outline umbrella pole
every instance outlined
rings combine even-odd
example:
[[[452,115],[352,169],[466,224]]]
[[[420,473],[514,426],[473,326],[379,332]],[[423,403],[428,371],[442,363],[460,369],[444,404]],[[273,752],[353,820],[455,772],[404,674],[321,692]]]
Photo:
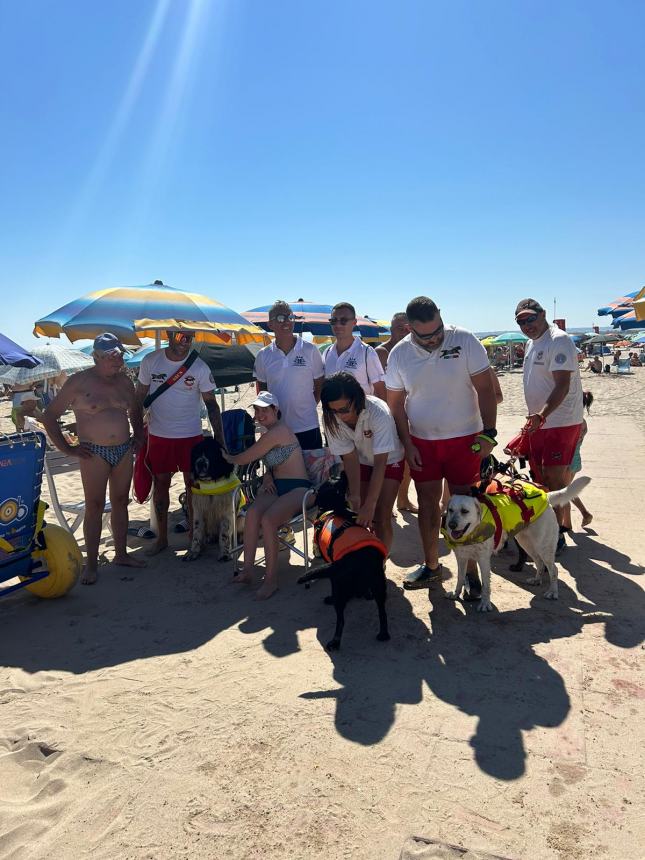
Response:
[[[154,477],[153,479],[153,491],[150,498],[149,509],[149,526],[157,538],[159,537],[159,525],[154,503]],[[157,350],[161,348],[161,332],[157,329],[155,332],[155,349]]]

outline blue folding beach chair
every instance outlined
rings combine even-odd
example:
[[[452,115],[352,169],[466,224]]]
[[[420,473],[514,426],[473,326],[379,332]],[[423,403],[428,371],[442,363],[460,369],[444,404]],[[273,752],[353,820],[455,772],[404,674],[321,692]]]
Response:
[[[44,523],[45,504],[40,497],[46,442],[44,434],[29,432],[0,437],[0,598],[22,587],[41,597],[58,597],[68,592],[76,583],[82,567],[82,557],[77,543],[71,534],[60,527]],[[20,581],[10,585],[1,585],[15,579]]]

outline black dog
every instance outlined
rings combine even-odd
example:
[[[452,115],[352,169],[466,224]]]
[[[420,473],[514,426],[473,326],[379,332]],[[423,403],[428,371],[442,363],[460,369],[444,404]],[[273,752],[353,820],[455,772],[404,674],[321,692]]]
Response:
[[[344,624],[344,612],[347,602],[354,597],[371,597],[376,601],[379,619],[379,632],[376,638],[380,641],[390,640],[385,604],[386,598],[386,579],[384,569],[385,547],[369,530],[354,524],[355,515],[346,508],[347,477],[343,472],[339,478],[327,481],[318,489],[317,500],[319,511],[324,512],[315,524],[315,539],[323,558],[330,563],[307,574],[299,579],[298,583],[308,583],[316,579],[329,578],[331,585],[331,600],[336,612],[336,627],[333,637],[326,645],[328,650],[339,650]],[[357,548],[353,550],[354,541]]]
[[[225,560],[230,557],[233,541],[235,516],[232,497],[235,491],[235,487],[219,489],[215,493],[203,494],[203,489],[223,479],[234,479],[234,467],[223,458],[221,443],[210,437],[205,437],[202,442],[196,444],[191,451],[191,467],[193,519],[193,536],[190,549],[184,557],[184,561],[191,561],[197,559],[208,539],[217,539],[219,543],[219,560]]]

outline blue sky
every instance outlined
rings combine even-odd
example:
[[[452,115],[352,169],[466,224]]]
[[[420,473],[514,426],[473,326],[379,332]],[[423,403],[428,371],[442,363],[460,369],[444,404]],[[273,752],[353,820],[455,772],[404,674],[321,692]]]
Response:
[[[109,4],[69,0],[23,0],[0,4],[1,135],[0,255],[1,331],[30,346],[33,321],[91,289],[161,280],[173,286],[205,293],[240,311],[278,299],[353,300],[359,312],[385,318],[422,292],[436,299],[445,319],[478,331],[511,328],[516,300],[532,294],[574,326],[593,324],[597,306],[645,283],[645,53],[642,49],[645,9],[643,2],[504,2],[332,0],[110,0]]]

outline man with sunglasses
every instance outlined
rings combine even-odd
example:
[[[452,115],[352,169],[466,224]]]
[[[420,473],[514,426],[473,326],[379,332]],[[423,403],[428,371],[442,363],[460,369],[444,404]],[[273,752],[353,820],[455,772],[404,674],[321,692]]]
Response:
[[[545,310],[535,299],[528,298],[520,301],[515,309],[515,319],[522,332],[529,338],[524,361],[523,376],[525,398],[529,414],[527,420],[529,427],[529,463],[534,479],[542,483],[551,491],[566,487],[572,474],[569,470],[582,428],[583,416],[583,393],[576,347],[572,339],[560,328],[547,322]],[[569,521],[569,505],[555,509],[561,528],[557,551],[561,552],[565,545],[565,522]]]
[[[439,310],[432,299],[422,296],[411,300],[406,310],[410,333],[391,350],[386,371],[387,397],[416,487],[419,504],[419,527],[424,553],[424,563],[404,579],[404,588],[422,588],[441,578],[442,570],[438,559],[441,495],[445,478],[452,493],[467,493],[479,479],[481,459],[489,455],[496,443],[496,424],[497,402],[486,350],[472,333],[452,325],[444,325]],[[470,600],[479,598],[479,585],[475,565],[470,566],[468,579]]]
[[[383,368],[374,348],[363,342],[360,336],[354,336],[353,331],[357,321],[355,307],[347,302],[340,302],[333,307],[329,321],[336,341],[327,348],[323,356],[325,379],[338,372],[347,372],[356,378],[366,394],[376,396],[385,402],[386,392]]]
[[[274,394],[279,402],[283,420],[296,436],[303,450],[315,450],[323,447],[317,412],[324,376],[323,362],[319,351],[314,344],[303,340],[301,336],[294,335],[295,317],[288,302],[278,300],[269,309],[269,328],[276,334],[273,343],[259,351],[255,359],[254,374],[260,391],[267,390]]]
[[[168,547],[167,528],[170,486],[173,474],[179,471],[183,474],[189,517],[189,539],[192,535],[192,494],[190,488],[191,451],[195,445],[203,440],[200,412],[202,399],[206,408],[214,436],[224,446],[224,440],[220,410],[214,393],[215,383],[208,365],[198,356],[183,374],[151,403],[148,409],[148,459],[153,475],[153,502],[158,523],[157,540],[147,554],[153,555]],[[168,346],[150,353],[142,359],[137,386],[137,394],[142,404],[148,393],[152,394],[183,367],[191,353],[194,334],[184,330],[168,330]]]

